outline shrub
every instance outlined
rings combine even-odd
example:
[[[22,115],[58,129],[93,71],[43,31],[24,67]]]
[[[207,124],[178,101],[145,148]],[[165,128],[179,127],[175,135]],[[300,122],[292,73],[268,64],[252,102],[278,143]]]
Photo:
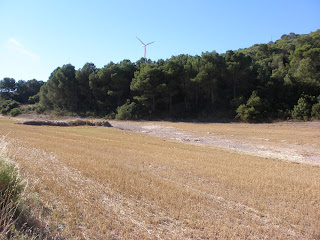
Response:
[[[0,110],[1,114],[5,114],[9,113],[12,109],[17,108],[19,105],[19,103],[13,100],[0,100]]]
[[[31,96],[28,98],[28,103],[30,104],[34,104],[39,102],[40,101],[40,97],[39,92],[38,94]]]
[[[19,205],[20,205],[22,194],[24,191],[26,183],[21,180],[18,169],[14,163],[10,161],[4,159],[0,156],[0,237],[7,234],[11,229],[18,216]]]
[[[121,106],[117,108],[117,110],[116,119],[121,120],[132,120],[137,119],[136,112],[136,103],[134,102],[130,103],[130,102],[128,99],[127,102]]]
[[[10,115],[14,117],[20,114],[21,113],[19,109],[20,108],[14,108],[10,111]]]
[[[116,117],[116,113],[112,112],[108,114],[103,118],[106,119],[115,119]]]
[[[256,91],[253,91],[252,95],[251,95],[246,104],[242,104],[237,108],[236,113],[238,114],[235,116],[243,121],[247,121],[254,122],[263,119],[265,110],[264,111],[265,106],[263,105],[265,105],[260,97],[258,96]]]
[[[314,119],[320,119],[320,96],[318,96],[317,100],[319,101],[312,106],[311,115]]]
[[[308,120],[310,117],[310,105],[304,97],[300,97],[298,101],[297,105],[295,105],[293,110],[292,113],[292,117],[295,119],[304,120]]]
[[[36,104],[35,108],[35,112],[39,114],[44,113],[46,109],[45,108],[44,106],[40,104]]]
[[[320,103],[317,103],[313,105],[312,108],[311,116],[316,119],[320,119]]]

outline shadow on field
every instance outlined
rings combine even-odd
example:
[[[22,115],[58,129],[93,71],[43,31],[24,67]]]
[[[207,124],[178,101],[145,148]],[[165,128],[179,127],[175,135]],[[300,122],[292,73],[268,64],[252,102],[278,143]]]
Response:
[[[51,121],[26,121],[20,124],[28,125],[41,126],[45,125],[48,126],[59,126],[63,127],[78,126],[99,126],[108,127],[112,127],[112,125],[107,121],[99,121],[95,122],[80,120],[77,120],[73,121],[65,121],[61,122]]]

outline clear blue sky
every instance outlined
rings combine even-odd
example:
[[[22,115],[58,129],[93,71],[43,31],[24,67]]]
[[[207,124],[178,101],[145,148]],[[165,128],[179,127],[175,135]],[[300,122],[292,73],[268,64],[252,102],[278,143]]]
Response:
[[[314,0],[248,0],[244,1],[238,0],[163,0],[159,1],[127,0],[82,0],[0,0],[0,80],[6,77],[27,80],[34,78],[46,81],[51,73],[56,67],[71,63],[77,69],[81,68],[86,62],[93,62],[99,69],[111,61],[117,63],[125,59],[136,61],[143,57],[143,48],[136,36],[146,43],[155,41],[155,43],[147,47],[147,57],[153,60],[167,59],[174,55],[184,54],[199,55],[203,52],[215,50],[219,53],[249,47],[256,43],[265,43],[279,39],[281,35],[293,32],[297,34],[305,34],[315,31],[320,28],[320,0]]]

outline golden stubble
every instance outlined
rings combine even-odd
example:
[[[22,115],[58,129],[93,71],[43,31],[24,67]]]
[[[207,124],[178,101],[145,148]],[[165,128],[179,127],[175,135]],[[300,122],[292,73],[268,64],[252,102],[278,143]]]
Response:
[[[178,129],[189,131],[195,135],[206,136],[213,136],[230,137],[236,139],[238,138],[244,140],[252,141],[256,143],[260,143],[287,144],[285,143],[293,144],[317,147],[320,148],[320,123],[319,122],[285,122],[256,124],[236,123],[191,123],[157,122],[164,126],[174,127]]]
[[[29,191],[36,193],[49,210],[38,217],[50,224],[52,233],[74,239],[101,239],[105,238],[138,239],[191,239],[238,238],[243,239],[280,238],[287,239],[316,238],[320,236],[320,167],[249,156],[208,146],[198,146],[180,143],[174,141],[116,129],[99,127],[54,127],[17,125],[9,122],[1,122],[0,127],[0,135],[5,135],[9,145],[9,155],[18,162],[23,175],[29,182]],[[276,133],[275,139],[285,138],[279,129]],[[206,132],[213,131],[211,126],[206,130],[206,125],[198,125]],[[179,127],[184,128],[183,123]]]

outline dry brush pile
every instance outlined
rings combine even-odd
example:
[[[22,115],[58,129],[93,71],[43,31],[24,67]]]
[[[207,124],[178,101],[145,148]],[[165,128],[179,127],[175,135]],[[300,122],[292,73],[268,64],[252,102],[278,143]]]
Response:
[[[218,238],[261,239],[279,238],[286,239],[311,239],[320,237],[320,167],[286,162],[246,155],[206,146],[196,146],[111,128],[90,128],[85,126],[68,128],[61,128],[53,126],[34,126],[18,125],[4,120],[0,125],[0,135],[7,135],[9,156],[19,164],[22,176],[29,181],[28,191],[37,195],[43,206],[37,217],[40,221],[48,224],[48,230],[52,236],[70,239],[210,239]]]
[[[64,127],[77,126],[97,126],[112,127],[110,123],[107,121],[93,121],[83,120],[65,121],[51,121],[45,120],[47,121],[35,120],[31,120],[29,121],[25,121],[21,123],[25,125],[45,126],[60,126]]]

